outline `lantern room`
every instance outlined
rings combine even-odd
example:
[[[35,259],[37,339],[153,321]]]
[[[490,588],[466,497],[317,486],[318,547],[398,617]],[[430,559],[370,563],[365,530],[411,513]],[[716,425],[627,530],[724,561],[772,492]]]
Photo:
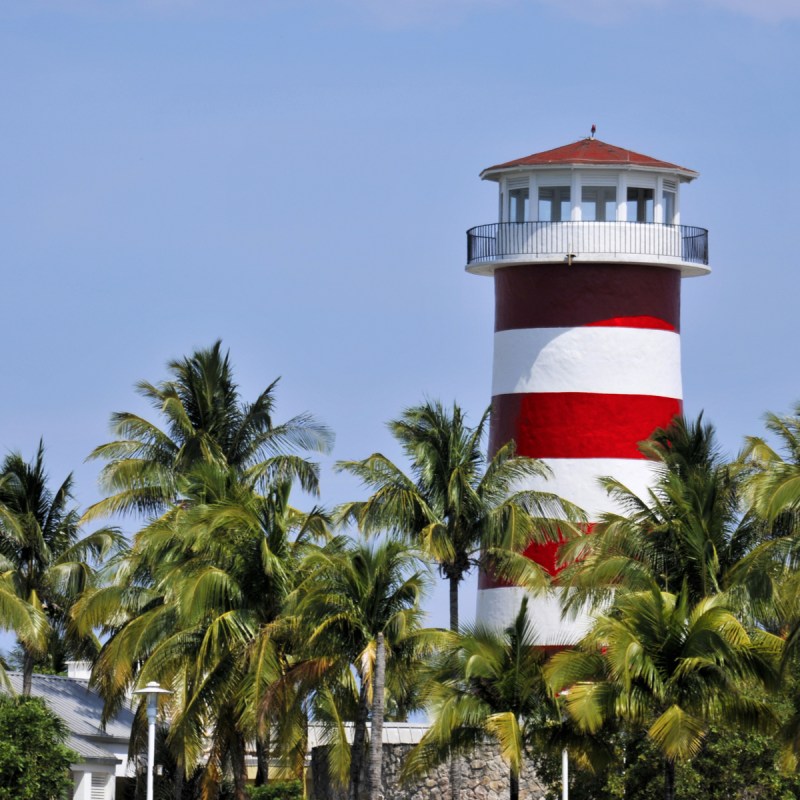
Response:
[[[483,169],[480,178],[497,182],[499,190],[498,223],[475,227],[468,232],[468,271],[480,274],[492,274],[495,268],[507,263],[567,261],[623,261],[629,263],[657,264],[679,269],[685,277],[708,273],[707,230],[680,224],[680,186],[699,176],[696,171],[621,148],[590,137],[564,146]]]

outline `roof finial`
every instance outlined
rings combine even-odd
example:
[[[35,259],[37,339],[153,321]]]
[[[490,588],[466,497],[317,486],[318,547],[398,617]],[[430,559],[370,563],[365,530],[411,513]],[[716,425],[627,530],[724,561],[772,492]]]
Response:
[[[594,124],[592,124],[591,129],[591,137],[589,138],[594,139],[595,137],[596,129],[596,125]]]

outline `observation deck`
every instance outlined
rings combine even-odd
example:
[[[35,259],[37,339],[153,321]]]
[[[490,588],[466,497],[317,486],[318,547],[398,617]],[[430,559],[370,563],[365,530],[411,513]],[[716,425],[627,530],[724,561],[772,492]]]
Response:
[[[612,220],[606,221],[566,220],[562,221],[535,221],[501,222],[477,226],[467,231],[467,271],[476,274],[491,275],[498,268],[523,263],[578,263],[619,262],[660,266],[679,270],[684,277],[705,275],[710,272],[708,265],[708,231],[702,228],[677,224]]]

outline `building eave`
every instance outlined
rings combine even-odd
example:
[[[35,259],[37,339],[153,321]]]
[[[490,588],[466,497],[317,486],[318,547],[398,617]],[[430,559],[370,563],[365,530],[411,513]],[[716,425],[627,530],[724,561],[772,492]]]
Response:
[[[607,171],[618,172],[626,171],[678,175],[681,181],[687,183],[699,177],[700,172],[679,167],[674,167],[642,165],[631,163],[591,163],[572,162],[568,163],[561,163],[526,165],[517,165],[506,167],[491,167],[484,170],[479,174],[480,179],[499,182],[504,176],[518,174],[525,175],[538,172],[553,171]]]

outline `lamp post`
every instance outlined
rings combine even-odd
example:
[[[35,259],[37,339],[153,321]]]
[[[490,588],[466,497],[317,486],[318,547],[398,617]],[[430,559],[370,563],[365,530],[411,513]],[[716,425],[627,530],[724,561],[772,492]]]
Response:
[[[568,781],[569,775],[569,770],[568,751],[566,747],[562,749],[562,800],[569,800],[569,785]],[[569,693],[569,689],[564,689],[558,693],[558,698],[566,698]]]
[[[147,695],[148,739],[148,749],[146,795],[147,800],[153,800],[154,795],[153,784],[154,765],[155,735],[158,695],[173,694],[170,690],[162,688],[157,682],[151,681],[144,688],[135,690],[133,694]]]

